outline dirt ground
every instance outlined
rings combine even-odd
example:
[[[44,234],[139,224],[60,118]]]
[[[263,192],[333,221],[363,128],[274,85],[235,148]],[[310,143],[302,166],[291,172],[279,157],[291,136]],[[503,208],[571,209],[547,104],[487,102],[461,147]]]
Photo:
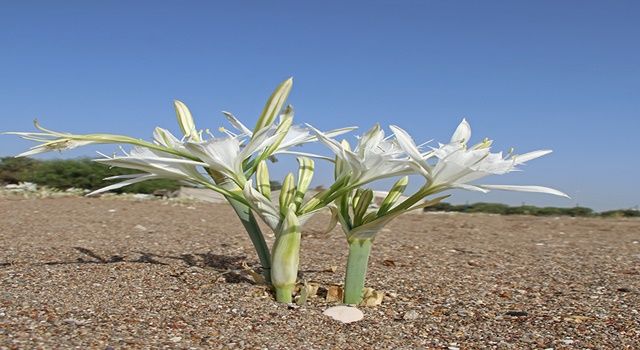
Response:
[[[368,286],[387,293],[381,306],[363,308],[365,320],[345,325],[321,315],[330,304],[318,296],[299,309],[275,303],[262,286],[252,283],[242,263],[257,268],[257,258],[238,220],[226,205],[82,198],[28,199],[0,198],[0,349],[136,349],[141,348],[194,349],[468,349],[485,348],[508,349],[640,349],[640,219],[569,218],[448,214],[412,214],[391,224],[377,239],[371,258]],[[321,233],[328,215],[318,215],[306,228],[302,246],[302,278],[326,285],[342,282],[346,255],[346,243],[339,227],[328,235]]]

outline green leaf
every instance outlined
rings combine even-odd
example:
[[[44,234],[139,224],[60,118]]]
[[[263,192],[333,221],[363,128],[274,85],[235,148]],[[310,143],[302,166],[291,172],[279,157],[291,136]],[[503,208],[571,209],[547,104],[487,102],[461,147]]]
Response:
[[[372,201],[373,197],[373,192],[370,188],[366,190],[362,191],[357,202],[354,205],[353,221],[353,225],[356,227],[361,225],[364,217]]]
[[[324,206],[331,202],[339,197],[339,195],[335,195],[339,192],[349,183],[350,177],[346,175],[344,175],[339,178],[327,189],[323,191],[318,193],[303,205],[299,211],[300,215],[314,210],[320,205]]]
[[[406,176],[400,179],[394,184],[389,192],[383,201],[378,211],[378,215],[381,216],[387,213],[389,209],[391,209],[398,199],[406,189],[408,182],[408,177]]]
[[[420,209],[437,204],[444,199],[449,197],[451,195],[445,195],[425,202],[419,205],[414,206],[407,210],[393,211],[370,222],[361,225],[353,228],[348,234],[348,240],[361,239],[373,239],[381,229],[394,219],[399,216],[412,210]]]

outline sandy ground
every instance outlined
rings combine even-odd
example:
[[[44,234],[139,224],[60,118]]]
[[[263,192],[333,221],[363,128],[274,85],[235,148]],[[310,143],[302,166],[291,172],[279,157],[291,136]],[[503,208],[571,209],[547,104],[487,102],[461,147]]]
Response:
[[[375,242],[367,285],[387,293],[382,306],[363,308],[365,320],[345,326],[321,314],[330,305],[318,296],[299,309],[275,303],[262,287],[251,282],[242,264],[257,267],[257,259],[238,221],[227,206],[201,203],[184,204],[162,201],[136,201],[77,198],[40,199],[0,198],[0,349],[126,349],[149,348],[186,349],[215,348],[282,349],[445,349],[506,348],[605,349],[640,349],[640,220],[551,218],[434,214],[412,215],[394,222]],[[338,228],[328,235],[320,233],[327,216],[321,215],[313,219],[305,233],[302,250],[302,278],[326,285],[342,281],[346,250],[344,238]]]

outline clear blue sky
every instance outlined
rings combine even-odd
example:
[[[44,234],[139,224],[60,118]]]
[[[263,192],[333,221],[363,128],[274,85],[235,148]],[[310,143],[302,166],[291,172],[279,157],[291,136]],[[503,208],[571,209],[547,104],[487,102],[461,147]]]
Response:
[[[252,125],[272,87],[290,75],[296,78],[290,101],[296,108],[298,121],[310,122],[323,129],[351,125],[367,127],[376,121],[403,126],[419,139],[446,140],[462,117],[469,119],[476,139],[492,137],[498,150],[513,147],[519,152],[551,147],[556,153],[526,165],[523,172],[492,179],[493,183],[548,185],[568,192],[574,199],[558,199],[539,194],[496,192],[485,196],[456,192],[453,202],[481,200],[571,206],[577,203],[599,209],[630,207],[640,204],[638,137],[640,122],[640,1],[580,1],[322,1],[313,3],[294,1],[39,1],[4,2],[0,14],[0,130],[32,130],[31,121],[36,117],[47,127],[75,132],[114,132],[148,138],[153,127],[159,125],[176,130],[171,100],[178,97],[190,106],[200,126],[214,129],[222,124],[220,110],[230,110]],[[9,136],[0,136],[0,156],[14,155],[31,144]],[[91,156],[94,149],[83,149],[52,157]],[[317,183],[327,182],[330,174],[319,175]]]

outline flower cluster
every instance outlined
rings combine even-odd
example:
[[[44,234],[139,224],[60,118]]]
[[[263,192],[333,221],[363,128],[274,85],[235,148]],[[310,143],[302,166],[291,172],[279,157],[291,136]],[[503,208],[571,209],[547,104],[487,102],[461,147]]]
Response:
[[[471,128],[466,120],[462,120],[448,142],[431,147],[428,142],[418,145],[406,131],[397,126],[390,126],[391,134],[387,135],[378,123],[358,137],[353,146],[346,140],[337,141],[336,137],[356,129],[349,127],[323,132],[308,124],[293,125],[294,110],[286,101],[292,86],[292,79],[288,79],[278,86],[268,100],[254,128],[250,129],[231,113],[223,112],[233,131],[221,127],[222,135],[217,136],[197,128],[191,113],[184,103],[175,100],[177,120],[183,135],[179,138],[164,128],[155,128],[151,142],[126,136],[107,134],[73,134],[53,131],[36,124],[37,132],[8,132],[40,144],[17,156],[28,156],[48,151],[69,149],[90,144],[116,144],[133,146],[130,151],[123,150],[121,155],[105,156],[95,160],[109,166],[134,169],[140,173],[109,178],[123,181],[95,191],[91,195],[152,179],[172,179],[218,192],[225,196],[237,214],[253,243],[262,266],[265,282],[273,286],[278,301],[290,303],[298,272],[301,228],[312,215],[326,207],[333,213],[330,228],[339,222],[350,248],[345,283],[345,303],[358,304],[362,298],[368,259],[374,239],[384,226],[403,213],[435,204],[448,196],[429,197],[451,189],[461,189],[484,192],[499,190],[538,192],[562,196],[567,196],[558,190],[540,186],[491,185],[475,183],[482,178],[518,170],[518,166],[552,152],[543,150],[517,155],[490,152],[492,141],[487,139],[470,147]],[[290,173],[285,177],[279,195],[272,191],[269,173],[270,160],[277,155],[293,155],[298,157],[297,175]],[[315,160],[332,162],[334,166],[334,184],[314,195],[307,195],[314,174]],[[389,178],[398,178],[380,204],[376,202],[374,192],[367,187],[373,182]],[[293,150],[311,142],[320,142],[331,152],[330,156]],[[257,222],[256,215],[274,232],[276,239],[272,246],[268,246]],[[424,178],[422,186],[411,195],[403,196],[408,187],[409,175],[418,175]]]

